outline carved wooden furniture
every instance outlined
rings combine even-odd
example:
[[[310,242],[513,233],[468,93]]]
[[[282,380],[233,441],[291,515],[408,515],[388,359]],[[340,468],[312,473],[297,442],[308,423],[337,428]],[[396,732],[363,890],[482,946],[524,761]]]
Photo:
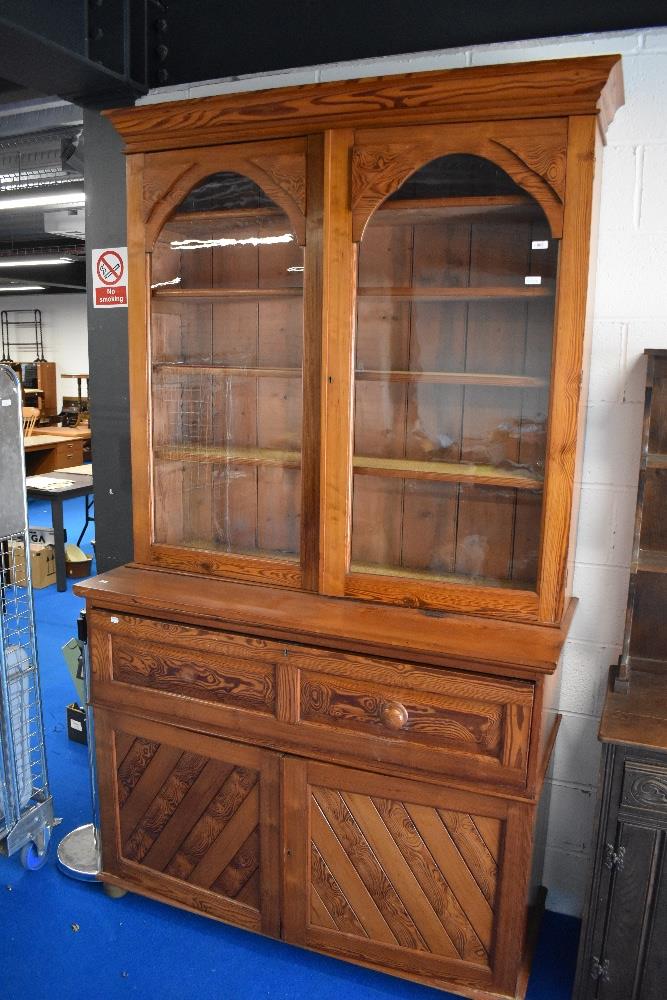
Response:
[[[579,1000],[660,1000],[665,994],[667,922],[667,868],[665,864],[665,843],[667,839],[667,648],[665,644],[667,545],[664,514],[667,507],[667,350],[649,350],[647,354],[646,400],[633,554],[623,650],[618,665],[612,669],[599,735],[605,744],[592,881],[582,932],[575,997]]]
[[[128,155],[132,425],[135,562],[76,588],[88,601],[105,880],[300,944],[474,997],[524,995],[530,949],[528,907],[537,905],[542,835],[534,832],[540,793],[557,727],[545,717],[547,691],[574,608],[568,575],[578,462],[595,160],[607,123],[622,99],[619,59],[608,57],[300,87],[112,112]]]

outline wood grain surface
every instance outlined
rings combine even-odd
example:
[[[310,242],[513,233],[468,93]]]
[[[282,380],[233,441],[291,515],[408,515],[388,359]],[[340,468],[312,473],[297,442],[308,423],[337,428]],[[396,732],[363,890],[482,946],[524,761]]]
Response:
[[[439,979],[500,986],[501,980],[495,972],[494,931],[499,915],[497,892],[499,865],[503,865],[508,847],[505,836],[505,806],[457,793],[449,794],[446,806],[435,790],[427,790],[415,783],[387,782],[362,773],[295,761],[286,765],[285,800],[286,820],[307,801],[309,822],[299,829],[290,825],[285,881],[307,878],[311,892],[289,917],[288,932],[291,938],[313,947],[407,969],[411,960],[413,969]]]
[[[249,748],[199,736],[195,750],[191,733],[141,720],[98,712],[100,747],[106,740],[108,755],[103,765],[102,786],[114,788],[113,800],[104,803],[103,828],[116,830],[118,848],[111,851],[111,839],[105,849],[104,868],[164,895],[174,895],[180,903],[266,933],[277,933],[279,925],[276,890],[276,833],[265,814],[276,794],[276,763],[270,756]]]
[[[623,90],[620,55],[439,71],[302,86],[176,102],[140,108],[118,109],[107,113],[125,141],[127,152],[188,147],[255,137],[258,133],[275,135],[302,134],[326,128],[372,126],[385,115],[402,124],[433,121],[461,122],[599,113],[603,134],[623,100]]]
[[[185,908],[478,1000],[525,996],[531,944],[526,934],[537,806],[559,721],[550,719],[547,679],[554,674],[576,605],[568,578],[581,447],[595,207],[594,157],[623,94],[618,55],[317,84],[110,112],[128,150],[133,495],[136,562],[76,586],[87,602],[100,800],[103,880]],[[660,814],[662,788],[637,767],[627,773],[624,809]],[[644,559],[660,578],[662,534],[655,531]],[[655,438],[648,467],[660,476],[664,441]]]

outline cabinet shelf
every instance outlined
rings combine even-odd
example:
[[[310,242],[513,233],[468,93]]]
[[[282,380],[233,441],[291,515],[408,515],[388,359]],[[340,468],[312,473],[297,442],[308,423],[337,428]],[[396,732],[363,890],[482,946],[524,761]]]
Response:
[[[492,386],[523,388],[541,388],[549,384],[545,378],[519,375],[465,372],[448,372],[428,371],[418,372],[394,370],[356,370],[355,375],[356,381],[388,381],[397,382]],[[157,361],[153,363],[153,370],[182,370],[188,372],[208,372],[231,377],[301,378],[303,371],[299,368],[277,368],[246,366],[231,366],[206,362],[201,363],[170,361]]]
[[[357,294],[359,298],[392,298],[425,301],[451,300],[457,301],[533,299],[554,297],[554,288],[549,286],[480,286],[470,287],[360,287]],[[284,297],[303,297],[303,290],[302,286],[288,286],[280,288],[167,288],[154,289],[152,293],[153,298],[164,300],[171,299],[209,300],[240,299],[252,300],[257,299],[272,299]]]
[[[299,368],[270,368],[245,366],[241,367],[229,366],[221,364],[180,362],[163,362],[153,362],[153,369],[160,371],[166,370],[205,373],[212,373],[230,377],[246,377],[295,378],[301,378],[303,371]]]
[[[360,286],[357,293],[359,298],[391,298],[424,301],[452,300],[458,301],[532,299],[539,298],[553,298],[555,293],[554,286],[533,285],[523,286],[476,286],[454,287],[392,287]]]
[[[264,299],[272,299],[284,297],[302,297],[303,289],[299,286],[288,286],[281,288],[168,288],[154,289],[152,293],[153,298],[162,299],[193,299],[206,300],[243,299],[247,300]]]
[[[266,550],[259,548],[234,548],[232,553],[225,544],[213,544],[210,538],[203,537],[184,541],[179,543],[185,549],[201,552],[209,552],[218,554],[229,555],[234,558],[239,557],[251,559],[268,560],[281,563],[288,562],[299,565],[299,556],[291,552],[285,551]]]
[[[646,460],[646,467],[656,469],[667,469],[667,455],[658,453],[648,453]]]
[[[484,223],[495,221],[502,222],[527,220],[539,213],[539,208],[530,197],[518,195],[450,197],[387,200],[375,213],[371,221],[371,225],[401,225],[430,224],[457,219],[483,219]]]
[[[494,466],[460,462],[446,462],[354,456],[353,467],[356,474],[428,480],[433,480],[529,490],[542,490],[543,480],[527,474],[525,470],[502,469]]]
[[[241,208],[200,211],[178,212],[174,214],[170,220],[169,225],[183,223],[187,223],[200,221],[206,222],[247,220],[280,217],[285,215],[280,209],[269,207],[262,208],[250,207],[248,208]]]
[[[453,197],[389,200],[378,209],[375,215],[384,225],[394,221],[401,224],[409,220],[410,224],[416,221],[436,222],[444,218],[476,216],[505,219],[508,215],[526,217],[539,210],[531,197],[519,195]],[[174,224],[197,222],[237,221],[285,217],[280,209],[268,207],[260,207],[181,212],[174,213],[170,221],[170,227]]]
[[[355,375],[356,381],[382,381],[434,383],[464,385],[482,385],[524,388],[538,388],[546,386],[549,382],[544,378],[518,375],[468,372],[443,372],[431,371],[417,372],[396,370],[392,371],[370,370],[356,370]]]
[[[156,448],[155,455],[158,460],[165,461],[211,463],[225,463],[237,465],[264,466],[278,466],[288,468],[299,468],[301,464],[300,452],[294,451],[258,448],[233,448],[211,445],[175,445]]]
[[[349,571],[356,574],[368,574],[416,580],[446,582],[454,584],[459,584],[469,581],[462,574],[413,569],[403,567],[351,562]],[[476,582],[481,585],[497,588],[510,588],[516,585],[512,580],[500,580],[483,577],[477,577]]]
[[[541,490],[544,483],[541,479],[527,475],[525,471],[500,469],[493,466],[468,463],[455,463],[355,456],[353,460],[354,470],[357,474],[446,481],[530,490]],[[299,468],[301,464],[300,452],[295,451],[255,448],[232,448],[208,445],[175,445],[156,448],[156,459],[164,461],[188,461],[250,465],[268,465],[284,467]]]

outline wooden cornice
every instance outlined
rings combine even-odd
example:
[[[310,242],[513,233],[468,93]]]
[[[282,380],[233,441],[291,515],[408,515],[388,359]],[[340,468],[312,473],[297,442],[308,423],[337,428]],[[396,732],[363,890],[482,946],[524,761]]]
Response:
[[[184,148],[275,136],[295,136],[337,127],[369,127],[386,124],[385,113],[391,115],[391,125],[463,122],[590,115],[598,115],[602,136],[624,100],[620,55],[610,55],[574,59],[519,63],[332,82],[200,98],[105,112],[125,141],[126,152],[131,153]]]

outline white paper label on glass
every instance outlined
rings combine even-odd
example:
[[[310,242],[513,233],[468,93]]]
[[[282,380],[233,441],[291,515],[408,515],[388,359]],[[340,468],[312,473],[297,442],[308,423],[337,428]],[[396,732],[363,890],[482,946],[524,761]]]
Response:
[[[2,404],[1,402],[2,407],[6,407],[11,406],[11,399],[2,399]]]
[[[548,240],[533,240],[530,247],[534,250],[543,250],[548,248],[549,244]]]
[[[541,276],[525,276],[524,281],[526,285],[540,285],[542,281]]]

